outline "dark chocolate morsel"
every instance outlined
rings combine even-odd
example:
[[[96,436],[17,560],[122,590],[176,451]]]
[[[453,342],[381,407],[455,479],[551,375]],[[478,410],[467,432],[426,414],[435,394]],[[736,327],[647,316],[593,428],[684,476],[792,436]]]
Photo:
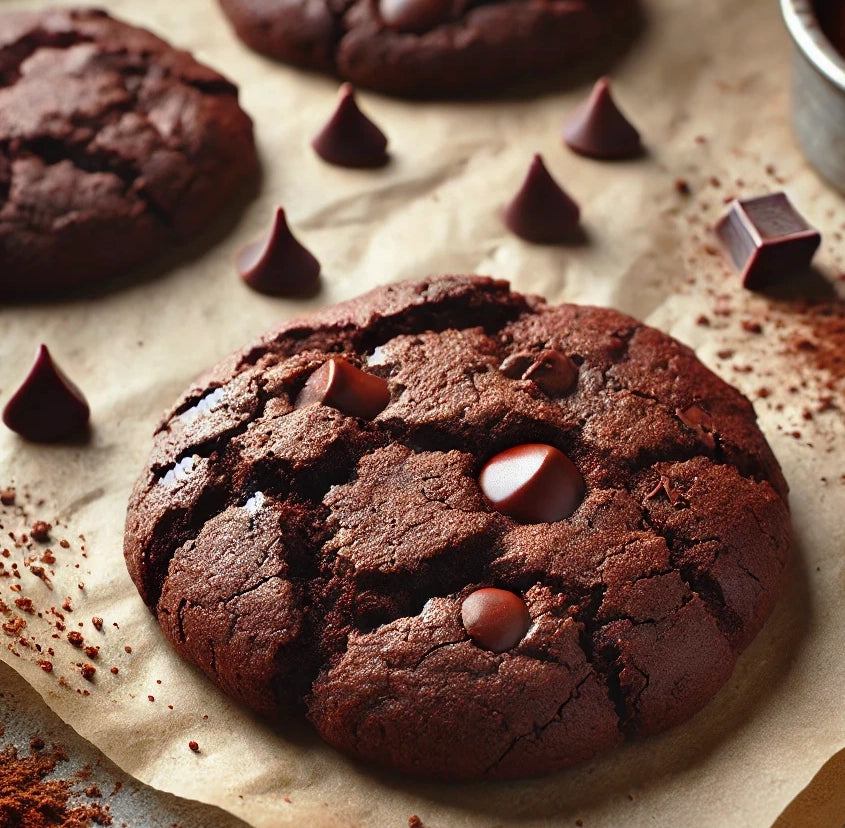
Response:
[[[698,435],[700,440],[711,449],[715,448],[714,426],[712,416],[699,406],[694,404],[684,409],[676,408],[676,414],[681,421],[689,428],[695,431]]]
[[[518,644],[530,627],[531,619],[528,609],[523,600],[513,592],[496,588],[482,588],[472,593],[465,598],[461,606],[461,614],[462,624],[471,638],[480,646],[494,652],[502,652],[511,648]]]
[[[536,154],[521,187],[504,211],[504,221],[509,230],[519,237],[534,243],[557,243],[573,239],[577,231],[580,215],[580,208],[557,183],[545,167],[541,156]]]
[[[378,5],[380,17],[387,27],[399,32],[422,33],[452,18],[452,0],[380,0]]]
[[[643,151],[639,133],[617,106],[612,96],[608,78],[600,78],[595,84],[589,98],[574,111],[564,126],[562,134],[564,141],[573,151],[586,156],[602,159],[619,159],[637,156]]]
[[[3,421],[7,427],[33,442],[54,442],[83,433],[88,423],[90,411],[82,392],[65,375],[53,361],[47,347],[42,344],[38,349],[35,360],[26,378],[4,408]]]
[[[362,371],[341,358],[335,357],[326,362],[309,377],[297,398],[295,405],[299,408],[316,403],[336,408],[346,415],[369,419],[375,418],[390,402],[390,394],[387,381],[377,376]]]
[[[533,381],[543,392],[552,397],[564,395],[571,390],[577,381],[578,373],[578,368],[569,357],[553,349],[547,349],[540,353],[536,360],[525,372],[522,378]]]
[[[322,159],[332,164],[348,167],[370,168],[383,166],[388,160],[386,136],[357,106],[353,88],[349,83],[341,85],[339,102],[335,111],[329,120],[311,142],[314,150]]]
[[[498,369],[506,376],[512,379],[522,379],[525,373],[531,366],[535,360],[534,356],[530,353],[526,352],[520,352],[507,356]]]
[[[250,287],[259,292],[270,295],[299,295],[312,293],[319,284],[320,263],[293,235],[288,226],[284,210],[278,207],[272,229],[269,234],[243,247],[236,256],[236,266],[240,276]]]
[[[582,501],[585,491],[584,479],[568,457],[554,447],[546,444],[523,444],[515,446],[496,455],[485,464],[479,476],[479,485],[483,493],[494,508],[522,523],[556,522],[570,516]]]
[[[752,290],[764,288],[789,276],[798,275],[808,268],[821,240],[819,232],[810,226],[796,210],[782,191],[746,200],[733,200],[728,211],[717,223],[715,231],[741,276],[743,286]]]

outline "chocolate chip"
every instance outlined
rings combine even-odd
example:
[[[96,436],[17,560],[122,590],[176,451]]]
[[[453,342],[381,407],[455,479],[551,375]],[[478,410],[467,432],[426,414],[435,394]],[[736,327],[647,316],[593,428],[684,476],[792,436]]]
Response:
[[[504,221],[509,230],[519,237],[534,243],[557,243],[574,239],[579,226],[580,208],[557,183],[545,167],[541,156],[536,154],[521,187],[504,211]]]
[[[320,263],[292,234],[287,224],[285,211],[278,207],[272,229],[269,234],[243,247],[236,256],[236,266],[241,278],[254,290],[267,295],[306,295],[314,292],[319,283]]]
[[[483,648],[496,652],[502,652],[515,646],[523,638],[531,623],[530,614],[523,600],[513,592],[495,588],[484,588],[471,593],[461,604],[461,616],[463,625],[470,637]]]
[[[396,31],[412,33],[422,33],[452,18],[452,0],[380,0],[378,5],[380,17],[386,26]]]
[[[525,373],[534,362],[534,356],[527,352],[520,352],[509,356],[499,365],[499,370],[506,376],[512,379],[522,379]]]
[[[714,424],[711,415],[699,406],[694,404],[684,409],[676,408],[676,414],[681,421],[689,428],[695,431],[701,441],[711,449],[715,449]]]
[[[562,520],[572,514],[583,499],[585,487],[581,474],[568,457],[554,447],[546,444],[522,444],[503,451],[489,460],[482,469],[479,478],[479,487],[494,508],[522,523],[552,522]]]
[[[3,421],[7,427],[33,442],[53,442],[84,433],[88,422],[90,411],[82,392],[71,382],[53,361],[47,347],[42,344],[39,348],[33,365],[27,377],[3,410]]]
[[[667,496],[670,502],[673,506],[682,505],[688,505],[679,489],[677,489],[669,478],[665,475],[661,475],[660,480],[652,490],[646,494],[646,499],[652,499],[663,493]]]
[[[782,191],[750,199],[732,201],[729,210],[717,223],[715,231],[736,268],[740,271],[743,286],[752,290],[763,289],[787,277],[797,275],[807,270],[821,240],[819,232],[810,226],[796,210]]]
[[[617,106],[612,96],[608,78],[600,78],[595,84],[589,98],[574,111],[564,126],[562,134],[564,141],[573,151],[586,156],[602,159],[617,159],[633,157],[642,153],[642,147],[639,133]]]
[[[311,142],[314,150],[321,158],[329,163],[346,167],[371,168],[383,166],[388,160],[386,135],[357,107],[353,87],[349,84],[343,84],[340,90],[340,98],[335,112]]]
[[[551,397],[562,396],[571,390],[577,381],[578,373],[578,368],[569,357],[553,349],[547,349],[540,353],[537,359],[525,372],[522,378],[533,381],[544,393]]]
[[[316,403],[333,407],[348,415],[371,420],[386,407],[390,400],[390,394],[387,381],[377,376],[364,372],[340,358],[332,358],[311,374],[297,398],[295,405],[299,408]]]

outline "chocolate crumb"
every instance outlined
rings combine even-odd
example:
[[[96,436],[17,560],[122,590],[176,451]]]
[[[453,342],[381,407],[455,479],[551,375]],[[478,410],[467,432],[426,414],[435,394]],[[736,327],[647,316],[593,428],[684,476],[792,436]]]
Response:
[[[82,677],[89,681],[93,681],[94,674],[96,673],[96,666],[89,664],[84,664],[81,668]]]
[[[199,746],[197,742],[193,740],[192,740],[188,742],[188,746],[190,750],[196,753],[199,752]]]
[[[681,178],[677,178],[674,183],[675,190],[680,194],[686,196],[691,195],[692,191],[690,186],[687,180]]]
[[[84,638],[82,634],[77,631],[72,631],[67,634],[67,639],[71,645],[77,648],[82,648],[84,644]]]
[[[93,616],[91,620],[92,625],[94,626],[97,631],[101,631],[103,627],[103,622],[104,624],[103,618],[97,616]]]
[[[419,816],[415,815],[408,817],[408,828],[423,828],[423,823]]]
[[[39,751],[44,749],[45,743],[41,737],[35,735],[30,741],[30,749],[33,751]]]
[[[50,530],[52,529],[52,525],[44,521],[38,520],[33,523],[30,531],[30,535],[32,539],[38,542],[45,542],[49,537]]]
[[[115,675],[117,675],[119,671],[119,668],[116,666],[114,666],[110,668],[110,672]]]
[[[6,488],[0,489],[0,504],[7,506],[14,505],[16,497],[16,490],[10,486]]]

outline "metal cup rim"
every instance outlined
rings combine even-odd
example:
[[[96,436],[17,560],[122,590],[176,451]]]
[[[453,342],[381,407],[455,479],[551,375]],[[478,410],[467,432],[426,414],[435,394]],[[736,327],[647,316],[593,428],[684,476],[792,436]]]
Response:
[[[845,59],[836,49],[822,30],[814,9],[812,0],[780,0],[782,13],[787,29],[796,45],[811,65],[831,83],[845,93]]]

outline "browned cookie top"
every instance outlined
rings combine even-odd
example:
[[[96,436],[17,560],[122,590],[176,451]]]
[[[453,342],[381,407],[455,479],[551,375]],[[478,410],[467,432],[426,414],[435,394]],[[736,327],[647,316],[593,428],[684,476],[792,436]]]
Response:
[[[423,97],[488,92],[507,84],[563,69],[636,25],[638,0],[218,0],[241,39],[257,51],[292,64],[333,74],[356,84],[392,94]]]
[[[505,282],[457,275],[382,287],[351,301],[284,324],[198,379],[160,424],[148,467],[135,486],[128,513],[125,552],[130,574],[173,645],[242,703],[273,717],[302,705],[323,738],[354,756],[417,774],[446,778],[537,774],[570,764],[628,738],[654,733],[690,717],[727,681],[738,654],[758,631],[778,595],[791,545],[785,481],[745,398],[706,369],[684,345],[611,309],[560,305],[510,292]],[[550,489],[540,484],[515,504],[482,491],[478,475],[499,452],[527,444],[550,446],[570,458],[582,480],[571,516],[540,523],[536,511]],[[333,358],[344,366],[324,405],[314,400]],[[559,463],[546,479],[566,488],[570,473]]]
[[[0,14],[0,296],[21,296],[61,290],[109,277],[160,253],[163,244],[190,238],[230,200],[233,192],[255,173],[257,164],[250,119],[238,106],[236,87],[225,78],[146,31],[110,18],[104,11],[67,9]]]

